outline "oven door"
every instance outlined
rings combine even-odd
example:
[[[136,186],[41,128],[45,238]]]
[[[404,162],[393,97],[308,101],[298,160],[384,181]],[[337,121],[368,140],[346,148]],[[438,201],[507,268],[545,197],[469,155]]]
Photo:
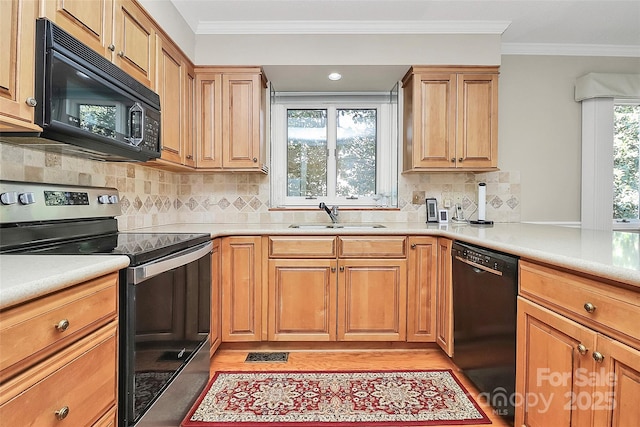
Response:
[[[120,334],[119,415],[119,427],[141,426],[153,418],[153,425],[177,425],[174,419],[181,420],[206,384],[209,376],[209,355],[208,336],[210,327],[211,285],[211,241],[140,266],[131,267],[121,272],[121,281]],[[161,397],[172,394],[172,388],[180,387],[180,399]],[[173,417],[165,423],[157,417]],[[181,376],[187,376],[189,381],[184,381]]]

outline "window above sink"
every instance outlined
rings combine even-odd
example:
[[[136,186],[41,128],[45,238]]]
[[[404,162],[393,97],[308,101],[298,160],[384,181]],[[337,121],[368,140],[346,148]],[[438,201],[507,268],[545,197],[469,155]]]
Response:
[[[272,128],[271,200],[273,207],[316,207],[319,201],[343,207],[397,207],[397,118],[398,112],[397,93],[392,91],[388,93],[345,94],[275,94],[271,112]]]

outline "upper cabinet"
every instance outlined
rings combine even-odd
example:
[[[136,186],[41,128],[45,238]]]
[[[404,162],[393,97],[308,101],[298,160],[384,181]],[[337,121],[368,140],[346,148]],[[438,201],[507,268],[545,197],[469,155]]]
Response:
[[[9,131],[21,131],[39,128],[33,124],[34,116],[34,110],[29,101],[34,95],[34,63],[35,21],[37,14],[37,3],[32,1],[24,1],[0,1],[0,126],[0,130]]]
[[[193,118],[194,78],[193,65],[169,39],[158,34],[156,38],[157,56],[156,75],[156,86],[162,108],[161,159],[150,162],[150,165],[175,166],[195,166],[194,147],[194,123]]]
[[[417,66],[411,68],[403,79],[404,97],[404,159],[403,172],[455,170],[489,170],[497,168],[498,115],[498,67],[488,66],[449,67],[439,66]]]
[[[139,5],[131,0],[115,0],[114,17],[113,54],[112,61],[125,71],[149,87],[154,88],[155,40],[155,30],[153,21]]]
[[[150,88],[154,88],[155,56],[155,27],[153,21],[139,5],[132,0],[101,0],[93,2],[89,2],[82,0],[42,0],[42,14],[73,36],[117,65],[129,74]]]
[[[43,15],[70,34],[103,56],[111,59],[112,53],[115,48],[113,44],[113,0],[102,0],[91,2],[80,0],[42,0]]]
[[[212,169],[267,172],[266,157],[266,77],[260,67],[240,67],[236,68],[220,67],[198,67],[196,71],[196,165],[198,169]]]

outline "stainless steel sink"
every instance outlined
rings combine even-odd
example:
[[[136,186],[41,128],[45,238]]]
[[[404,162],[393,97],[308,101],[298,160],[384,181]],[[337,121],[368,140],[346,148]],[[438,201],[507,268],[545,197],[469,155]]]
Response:
[[[364,229],[387,228],[383,225],[379,224],[371,224],[339,223],[334,224],[291,224],[288,228],[309,229]]]

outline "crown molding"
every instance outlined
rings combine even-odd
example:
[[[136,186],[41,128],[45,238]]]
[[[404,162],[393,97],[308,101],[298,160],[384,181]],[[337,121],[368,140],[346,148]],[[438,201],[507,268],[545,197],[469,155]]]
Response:
[[[376,20],[366,21],[341,20],[313,21],[309,20],[289,21],[203,21],[198,24],[196,31],[196,35],[211,34],[280,34],[417,34],[496,34],[501,35],[512,21],[429,21],[425,20],[397,21]]]
[[[534,55],[579,56],[629,57],[640,57],[640,46],[634,45],[610,45],[588,44],[564,44],[542,43],[501,43],[501,55]]]

